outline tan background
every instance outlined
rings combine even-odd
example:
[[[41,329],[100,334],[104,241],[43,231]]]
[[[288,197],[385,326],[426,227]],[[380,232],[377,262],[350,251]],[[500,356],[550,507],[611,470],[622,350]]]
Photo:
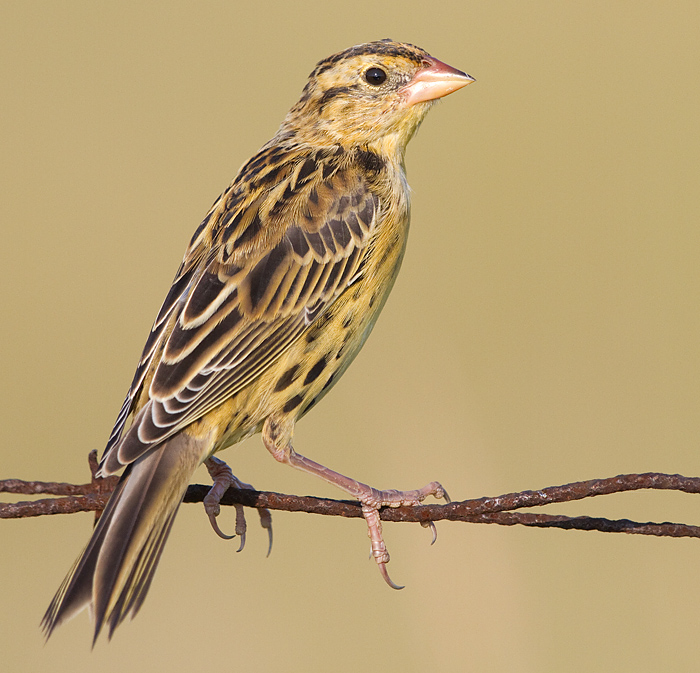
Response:
[[[305,454],[379,487],[415,487],[439,477],[457,500],[647,469],[700,474],[699,128],[700,3],[694,2],[367,2],[4,2],[0,3],[2,356],[0,477],[83,481],[88,449],[103,448],[152,320],[195,226],[243,161],[272,135],[317,60],[352,44],[388,36],[414,42],[478,80],[433,109],[406,158],[414,194],[413,230],[402,275],[371,340],[342,382],[298,428],[297,447]],[[696,541],[440,523],[436,546],[419,526],[387,525],[393,579],[408,586],[400,593],[385,588],[372,564],[362,522],[277,513],[273,555],[265,560],[265,535],[253,527],[244,554],[213,536],[199,506],[184,506],[148,599],[138,618],[90,653],[91,625],[82,614],[44,646],[37,625],[51,596],[90,534],[91,514],[0,522],[0,658],[6,671],[182,671],[194,669],[264,671],[696,671],[700,608],[700,544]],[[698,523],[699,499],[680,494],[642,493],[607,497],[548,511]],[[226,454],[236,473],[263,489],[338,496],[332,488],[274,463],[256,437]],[[222,527],[232,528],[232,512],[225,512]]]

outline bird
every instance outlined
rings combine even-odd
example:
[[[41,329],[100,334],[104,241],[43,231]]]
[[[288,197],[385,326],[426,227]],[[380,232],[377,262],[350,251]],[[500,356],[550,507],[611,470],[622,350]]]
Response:
[[[410,216],[410,197],[404,164],[405,148],[435,101],[475,81],[471,76],[442,62],[415,45],[385,39],[356,45],[317,62],[300,96],[273,137],[240,170],[197,227],[150,332],[132,382],[102,456],[97,476],[106,477],[123,471],[87,545],[64,580],[41,620],[47,640],[58,625],[88,607],[94,620],[93,646],[104,627],[111,636],[128,615],[133,618],[142,606],[186,488],[199,464],[205,463],[214,481],[203,505],[215,531],[224,537],[216,522],[221,496],[230,485],[253,488],[234,477],[230,468],[214,454],[258,432],[274,459],[321,478],[360,500],[374,558],[387,584],[398,589],[385,570],[389,557],[381,531],[379,507],[417,504],[429,496],[448,499],[438,481],[412,491],[381,491],[333,471],[296,452],[292,443],[294,424],[322,399],[346,370],[368,338],[394,284],[404,255]],[[244,537],[245,524],[236,530]]]

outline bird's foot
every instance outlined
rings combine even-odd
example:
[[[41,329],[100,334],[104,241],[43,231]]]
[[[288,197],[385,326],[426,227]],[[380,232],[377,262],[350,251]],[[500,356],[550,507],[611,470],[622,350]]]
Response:
[[[379,510],[383,507],[417,506],[430,495],[450,501],[444,488],[437,482],[432,482],[420,489],[409,491],[388,490],[381,491],[336,472],[296,452],[291,443],[291,430],[294,424],[281,422],[270,416],[265,423],[262,434],[264,444],[276,460],[318,477],[339,488],[360,501],[363,515],[368,527],[368,534],[371,544],[371,554],[377,563],[382,576],[389,586],[395,589],[401,589],[390,578],[386,567],[389,560],[389,555],[383,538]],[[436,529],[432,520],[421,524],[432,529],[434,544],[436,537]]]
[[[224,461],[212,456],[207,459],[204,463],[213,481],[212,487],[203,500],[205,511],[216,534],[227,540],[239,536],[241,540],[238,551],[240,552],[245,546],[247,526],[243,506],[235,503],[236,517],[235,533],[231,535],[224,534],[218,526],[217,518],[220,513],[220,502],[227,489],[232,486],[238,489],[244,489],[255,490],[253,486],[243,482],[234,476],[230,468]],[[269,557],[273,540],[271,514],[267,508],[259,508],[258,512],[260,517],[261,526],[268,531],[269,543],[268,552]]]
[[[388,490],[380,491],[355,481],[353,492],[362,503],[362,512],[368,527],[368,534],[371,544],[371,556],[375,559],[384,580],[390,587],[398,590],[403,588],[392,581],[388,573],[387,564],[390,558],[383,537],[379,511],[381,507],[417,506],[427,497],[431,496],[451,502],[449,496],[440,483],[434,481],[420,489],[409,491]],[[437,532],[434,522],[427,521],[421,524],[431,529],[433,536],[431,544],[437,540]]]

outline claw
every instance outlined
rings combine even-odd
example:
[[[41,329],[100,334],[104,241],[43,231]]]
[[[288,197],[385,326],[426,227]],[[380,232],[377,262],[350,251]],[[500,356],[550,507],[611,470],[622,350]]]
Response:
[[[269,557],[272,549],[273,539],[272,523],[272,519],[270,511],[266,508],[262,508],[258,510],[260,519],[260,523],[262,527],[268,531],[268,535],[269,541],[268,549],[266,557]]]
[[[237,553],[242,551],[245,545],[246,539],[246,535],[244,532],[240,537],[241,541],[240,542],[239,548],[237,549]]]
[[[270,525],[268,528],[269,543],[268,550],[266,556],[267,557],[269,557],[272,549],[273,539],[273,533],[272,528]]]
[[[435,525],[433,521],[425,521],[421,522],[421,526],[425,528],[430,528],[432,533],[432,537],[431,546],[434,545],[437,539],[437,530]]]
[[[224,540],[228,540],[233,539],[237,535],[228,535],[222,532],[218,525],[215,513],[209,513],[208,517],[215,533]]]
[[[391,579],[389,575],[386,567],[386,563],[377,563],[381,574],[386,583],[393,589],[398,590],[405,588],[406,587],[395,584]]]

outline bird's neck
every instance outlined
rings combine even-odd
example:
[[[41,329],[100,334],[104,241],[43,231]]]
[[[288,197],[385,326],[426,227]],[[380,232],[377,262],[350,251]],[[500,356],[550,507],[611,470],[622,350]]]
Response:
[[[307,147],[317,149],[326,149],[334,151],[341,146],[349,154],[359,147],[381,158],[383,162],[388,162],[403,168],[406,145],[406,141],[401,133],[389,133],[380,138],[364,137],[358,135],[327,133],[320,129],[314,133],[309,133],[308,127],[302,130],[283,125],[268,145],[285,145],[289,147]]]

